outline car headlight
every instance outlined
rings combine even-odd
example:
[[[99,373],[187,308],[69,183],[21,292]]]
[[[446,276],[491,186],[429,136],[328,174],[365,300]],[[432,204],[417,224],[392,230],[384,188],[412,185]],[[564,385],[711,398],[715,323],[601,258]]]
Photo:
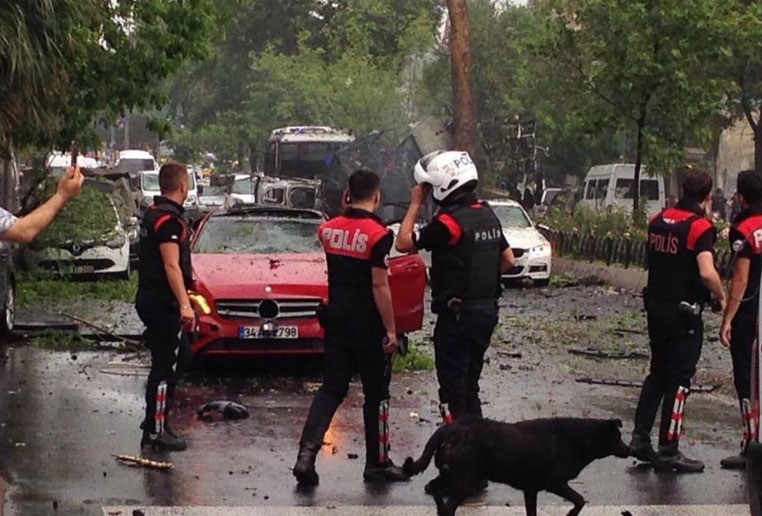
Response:
[[[211,314],[211,308],[209,304],[203,295],[198,293],[189,293],[189,298],[194,305],[203,315],[207,315]]]
[[[140,203],[142,207],[146,208],[150,207],[153,203],[153,197],[149,196],[145,196],[141,199],[141,203]]]
[[[551,250],[550,244],[547,243],[534,247],[529,250],[530,255],[536,256],[549,254]]]
[[[126,243],[126,239],[123,234],[119,234],[106,242],[106,246],[113,249],[117,249],[122,247]]]
[[[193,206],[197,204],[198,200],[196,196],[194,195],[190,195],[186,200],[185,204]]]

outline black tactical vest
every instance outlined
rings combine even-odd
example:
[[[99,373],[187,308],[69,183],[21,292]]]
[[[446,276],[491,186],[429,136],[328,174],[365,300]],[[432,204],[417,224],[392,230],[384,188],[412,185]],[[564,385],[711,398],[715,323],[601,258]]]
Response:
[[[441,312],[451,299],[458,298],[465,302],[492,300],[497,299],[501,292],[501,283],[500,264],[502,229],[500,221],[486,202],[481,201],[469,205],[457,204],[442,208],[440,215],[446,214],[453,218],[461,229],[461,237],[457,243],[432,252],[432,304],[434,313]]]
[[[186,288],[192,288],[192,278],[190,240],[190,233],[187,225],[183,219],[183,210],[176,205],[160,197],[156,197],[156,203],[146,210],[140,228],[139,273],[139,288],[150,290],[160,290],[171,293],[159,247],[156,237],[156,232],[162,224],[171,218],[179,221],[183,228],[180,243],[180,265]]]
[[[702,217],[685,209],[673,208],[664,210],[650,221],[648,228],[648,270],[647,301],[661,301],[678,304],[682,301],[692,303],[708,301],[708,292],[700,277],[696,258],[697,254],[693,246],[698,237],[711,227],[710,223]]]

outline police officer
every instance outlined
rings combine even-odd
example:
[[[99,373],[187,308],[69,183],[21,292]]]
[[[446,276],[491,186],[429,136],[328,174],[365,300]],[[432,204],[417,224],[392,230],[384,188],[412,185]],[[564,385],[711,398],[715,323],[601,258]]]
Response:
[[[751,405],[751,380],[752,348],[756,336],[760,280],[760,270],[762,266],[762,176],[750,170],[741,172],[737,179],[737,197],[742,210],[734,220],[729,235],[733,258],[733,268],[726,308],[721,329],[721,342],[730,348],[732,358],[735,386],[739,400],[744,431],[740,454],[728,457],[721,461],[721,466],[728,469],[746,469],[746,449],[753,432]]]
[[[186,338],[184,331],[191,330],[195,320],[195,314],[191,306],[188,291],[192,284],[189,230],[183,218],[183,205],[188,193],[188,175],[186,166],[178,163],[167,163],[161,167],[159,174],[161,195],[154,198],[154,204],[147,209],[143,217],[140,230],[139,286],[136,298],[136,309],[146,328],[144,335],[145,342],[151,353],[152,363],[146,387],[146,413],[141,427],[143,431],[141,447],[148,446],[169,451],[181,451],[186,449],[186,442],[175,435],[169,427],[167,416],[172,403],[176,382],[175,366],[181,341]]]
[[[648,227],[648,284],[644,293],[651,352],[650,372],[644,382],[636,412],[631,449],[633,456],[643,461],[651,462],[657,471],[700,472],[705,468],[702,462],[686,458],[678,449],[686,400],[690,392],[690,385],[700,356],[703,338],[703,325],[701,313],[708,298],[707,288],[724,309],[725,297],[721,281],[714,265],[713,248],[716,236],[714,226],[705,218],[711,202],[712,179],[707,173],[691,172],[682,180],[682,197],[675,208],[667,208],[650,220]],[[652,447],[650,434],[660,405],[662,406],[658,454]]]
[[[455,151],[437,151],[423,157],[416,165],[414,175],[418,185],[412,189],[410,206],[400,228],[396,246],[400,252],[411,252],[423,249],[432,251],[431,283],[432,293],[432,311],[438,315],[434,335],[435,357],[439,386],[440,408],[445,423],[466,415],[482,416],[479,383],[485,354],[498,319],[498,301],[501,291],[501,273],[514,265],[514,256],[503,234],[500,221],[487,203],[478,200],[475,194],[478,178],[477,170],[467,152]],[[414,225],[423,202],[430,191],[440,208],[433,221],[414,235]]]
[[[360,169],[351,175],[345,198],[349,205],[343,214],[323,223],[318,230],[318,237],[325,250],[328,270],[328,304],[319,309],[318,317],[325,331],[325,364],[323,384],[314,398],[301,436],[299,454],[292,472],[300,485],[318,485],[319,477],[315,469],[316,456],[323,443],[324,436],[338,407],[346,396],[350,380],[356,373],[360,373],[365,400],[363,409],[366,445],[365,482],[405,481],[409,478],[389,458],[388,412],[391,357],[397,349],[396,330],[387,270],[388,257],[394,236],[374,213],[380,204],[379,178],[374,172]]]

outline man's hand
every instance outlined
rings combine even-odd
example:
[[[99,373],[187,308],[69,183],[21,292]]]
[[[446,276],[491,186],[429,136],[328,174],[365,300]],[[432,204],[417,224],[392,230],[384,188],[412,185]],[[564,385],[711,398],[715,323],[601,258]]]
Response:
[[[717,304],[719,309],[717,313],[724,313],[727,307],[727,298],[723,297],[722,299],[717,300]]]
[[[67,202],[77,196],[81,190],[84,181],[84,177],[77,165],[70,167],[59,181],[57,188],[57,193]]]
[[[410,201],[411,205],[422,205],[425,201],[432,189],[431,185],[427,183],[414,186],[411,190],[411,197]]]
[[[397,338],[396,333],[392,332],[387,332],[386,337],[386,341],[383,346],[383,350],[385,354],[390,355],[394,355],[397,350]]]
[[[182,327],[185,331],[193,331],[195,324],[195,320],[196,316],[195,313],[190,305],[183,305],[180,309],[180,315],[181,319]]]
[[[720,338],[721,342],[724,346],[728,348],[730,347],[731,334],[731,322],[733,321],[727,319],[723,319],[720,332]]]

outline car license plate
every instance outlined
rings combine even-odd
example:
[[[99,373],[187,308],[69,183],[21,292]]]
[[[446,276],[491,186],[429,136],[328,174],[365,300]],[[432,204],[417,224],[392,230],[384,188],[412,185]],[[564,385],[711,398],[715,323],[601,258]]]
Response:
[[[74,268],[74,273],[79,274],[86,274],[93,273],[94,271],[94,267],[92,266],[78,266]]]
[[[295,339],[299,338],[299,331],[297,326],[279,326],[269,331],[263,330],[261,326],[240,326],[238,330],[238,338],[241,339]]]

